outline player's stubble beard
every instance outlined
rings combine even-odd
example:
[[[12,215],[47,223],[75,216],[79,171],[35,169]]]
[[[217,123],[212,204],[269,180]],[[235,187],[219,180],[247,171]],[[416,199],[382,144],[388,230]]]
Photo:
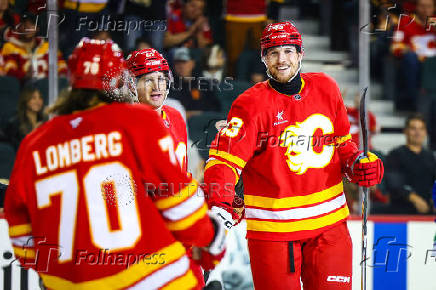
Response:
[[[278,61],[274,63],[267,66],[268,67],[269,75],[277,81],[281,83],[285,83],[287,82],[297,74],[300,67],[300,63],[303,56],[299,53],[296,58],[291,58],[290,60],[282,61]],[[279,69],[281,67],[290,67],[288,68],[283,70]]]

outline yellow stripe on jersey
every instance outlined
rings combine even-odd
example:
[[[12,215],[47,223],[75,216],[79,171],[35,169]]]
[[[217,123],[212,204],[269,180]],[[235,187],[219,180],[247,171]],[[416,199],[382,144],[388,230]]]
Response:
[[[225,17],[225,21],[245,22],[249,23],[250,22],[262,22],[267,20],[267,17],[264,15],[246,16],[242,16],[227,14]]]
[[[341,144],[347,141],[352,139],[352,138],[351,134],[348,134],[348,135],[338,138],[335,140],[336,144]]]
[[[204,217],[207,213],[208,208],[206,204],[204,204],[204,205],[192,214],[185,218],[177,221],[171,222],[167,222],[166,224],[169,230],[174,231],[180,230],[184,230],[188,228],[194,224],[196,222]]]
[[[302,76],[301,79],[301,87],[299,91],[300,94],[301,92],[304,88],[305,86],[305,82]]]
[[[205,167],[205,171],[210,168],[216,165],[220,165],[220,164],[224,165],[228,167],[232,170],[235,175],[235,185],[238,182],[239,178],[239,176],[235,168],[228,164],[228,163],[218,160],[215,159],[208,161]]]
[[[244,160],[236,156],[224,151],[214,150],[216,149],[211,149],[209,152],[209,156],[212,157],[214,156],[219,157],[236,165],[240,167],[241,169],[245,167],[246,163]]]
[[[189,270],[186,274],[178,278],[162,288],[162,290],[170,290],[189,289],[193,289],[196,285],[197,287],[198,282],[195,276],[193,275],[192,270]]]
[[[16,257],[18,257],[28,259],[33,259],[36,257],[35,250],[32,248],[17,247],[13,247],[13,250]]]
[[[322,191],[303,196],[295,196],[283,198],[275,198],[259,196],[244,194],[244,201],[246,206],[250,206],[268,209],[281,209],[301,207],[318,203],[328,200],[342,193],[343,191],[343,186],[342,182],[338,183],[338,184],[326,189]]]
[[[339,221],[345,219],[349,215],[349,211],[347,205],[337,211],[327,215],[317,218],[296,221],[292,222],[266,221],[246,219],[247,231],[256,231],[273,232],[288,233],[301,231],[314,230],[322,228],[333,224]]]
[[[180,242],[176,242],[168,246],[157,251],[156,254],[165,253],[165,264],[148,264],[143,261],[139,263],[130,265],[129,268],[118,273],[110,276],[94,280],[84,282],[76,283],[56,276],[48,275],[41,273],[40,274],[45,286],[48,288],[57,289],[73,289],[77,290],[98,289],[119,289],[128,287],[148,276],[154,272],[169,265],[184,256],[186,252],[184,247]]]
[[[9,236],[11,237],[15,237],[24,235],[28,234],[32,232],[32,228],[31,224],[23,224],[21,225],[10,226],[9,229]]]
[[[155,202],[156,207],[160,210],[168,209],[169,208],[177,205],[183,202],[189,198],[191,196],[197,192],[198,184],[194,181],[193,181],[183,188],[180,192],[165,198],[160,199],[156,201]]]
[[[77,10],[80,12],[83,12],[92,13],[101,11],[106,5],[106,3],[81,3],[79,4],[75,1],[67,1],[69,0],[65,1],[64,6],[65,9],[76,10],[77,6],[78,4],[79,6]]]

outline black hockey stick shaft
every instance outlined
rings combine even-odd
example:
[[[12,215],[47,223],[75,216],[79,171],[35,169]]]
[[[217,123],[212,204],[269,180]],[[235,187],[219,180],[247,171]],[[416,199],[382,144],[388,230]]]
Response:
[[[362,216],[362,242],[361,265],[361,289],[366,290],[366,283],[367,278],[366,273],[367,251],[367,235],[368,199],[368,188],[363,186]],[[366,114],[367,116],[366,107],[366,100],[367,86],[363,92],[360,102],[360,106],[359,110],[360,116],[360,122],[362,133],[362,137],[364,156],[367,157],[368,155],[368,136],[367,121]]]

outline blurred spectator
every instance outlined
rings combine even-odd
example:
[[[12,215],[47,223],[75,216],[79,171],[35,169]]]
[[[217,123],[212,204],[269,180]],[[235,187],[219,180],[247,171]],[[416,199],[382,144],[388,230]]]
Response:
[[[135,50],[140,50],[150,48],[152,47],[150,43],[144,38],[138,38],[137,40],[136,38],[135,46]]]
[[[124,34],[124,44],[126,52],[134,49],[135,43],[138,38],[146,38],[153,48],[162,53],[164,34],[167,29],[166,10],[167,0],[150,0],[146,1],[142,0],[128,0],[126,1],[119,1],[119,3],[124,3],[119,8],[118,12],[125,15],[125,21],[130,24]]]
[[[187,118],[202,111],[220,111],[220,104],[214,93],[212,84],[214,84],[212,80],[204,78],[195,78],[192,73],[195,64],[188,48],[178,48],[174,50],[174,55],[173,59],[174,63],[174,72],[175,74],[173,87],[171,89],[169,97],[179,100],[186,109],[187,111]]]
[[[59,45],[61,50],[65,56],[67,58],[72,52],[77,43],[84,37],[90,37],[101,27],[109,22],[107,9],[108,0],[65,0],[63,8],[64,8],[63,13],[65,16],[64,21],[60,24],[59,39]]]
[[[0,0],[0,48],[7,39],[7,35],[9,35],[10,34],[12,29],[19,23],[20,19],[19,15],[13,12],[9,7],[9,5],[8,0]]]
[[[393,34],[394,29],[398,26],[398,17],[401,13],[400,7],[392,2],[392,0],[371,0],[371,15],[376,15],[372,19],[370,31],[371,31],[370,46],[370,61],[371,77],[374,77],[378,81],[383,82],[386,73],[392,73],[393,75],[395,69],[390,58],[387,58],[392,54],[390,52]],[[352,47],[356,46],[358,43],[356,36],[350,36],[351,40],[356,42],[350,46]],[[391,62],[387,65],[386,61],[390,61]],[[357,47],[355,52],[359,53]],[[354,32],[358,31],[358,27],[354,31]]]
[[[282,7],[285,5],[285,1],[283,0],[270,0],[268,3],[267,9],[268,23],[280,22],[279,16],[281,7]]]
[[[352,141],[356,143],[359,148],[360,144],[360,116],[359,112],[360,100],[360,96],[357,94],[354,99],[354,107],[346,106],[348,118],[350,123],[350,133],[352,137]],[[372,112],[368,111],[368,118],[369,122],[368,126],[369,132],[368,140],[369,150],[373,151],[373,148],[371,140],[373,135],[377,134],[381,129],[377,126],[376,117]],[[345,96],[345,92],[343,95]]]
[[[236,79],[239,81],[251,82],[253,84],[262,81],[266,79],[266,69],[264,64],[259,56],[259,50],[258,49],[254,50],[244,50],[238,58],[236,68]]]
[[[259,50],[261,35],[267,19],[267,8],[265,0],[228,0],[226,3],[225,17],[226,23],[226,51],[228,55],[228,71],[230,76],[235,76],[236,70],[236,63],[240,55],[246,46],[249,49]]]
[[[170,11],[168,18],[168,28],[164,38],[164,47],[169,48],[182,46],[192,48],[203,48],[212,43],[212,36],[208,20],[204,15],[205,1],[203,0],[187,0],[183,7],[183,8]]]
[[[98,40],[108,41],[112,41],[112,37],[109,31],[98,31],[98,32],[94,34],[93,39]]]
[[[401,77],[400,83],[403,87],[401,95],[397,105],[398,109],[408,109],[412,106],[412,110],[416,110],[420,84],[421,62],[427,57],[436,56],[436,29],[433,17],[433,25],[430,21],[434,15],[435,8],[434,4],[434,0],[416,0],[416,15],[401,15],[399,22],[398,28],[394,33],[392,47],[392,51],[395,56],[401,58],[401,68],[399,72]]]
[[[9,41],[5,43],[2,49],[2,53],[4,61],[4,70],[6,74],[18,78],[22,83],[29,79],[39,79],[48,77],[48,62],[49,44],[45,39],[36,36],[37,30],[35,17],[29,14],[22,17],[20,24]],[[66,64],[59,52],[58,57],[58,72],[65,75],[67,71]]]
[[[21,14],[25,12],[31,13],[35,15],[40,13],[44,8],[46,8],[47,1],[45,0],[9,0],[9,3],[14,6],[13,7],[14,11],[20,14]],[[58,7],[62,7],[62,3],[66,1],[65,0],[61,0]]]
[[[433,208],[432,201],[432,189],[433,183],[436,178],[436,161],[432,152],[424,148],[424,144],[427,136],[426,124],[422,115],[416,114],[407,119],[405,126],[404,133],[406,137],[406,145],[401,146],[391,151],[387,157],[385,163],[385,180],[387,188],[390,194],[391,206],[388,213],[407,214],[427,214],[431,213]]]
[[[225,67],[226,61],[226,56],[224,51],[219,45],[214,45],[209,51],[208,50],[207,59],[205,68],[202,73],[204,77],[211,79],[215,79],[220,82],[222,82],[224,78]]]
[[[256,83],[265,81],[266,79],[265,74],[263,73],[257,72],[253,72],[250,76],[250,81],[252,84],[256,84]]]
[[[6,126],[5,130],[6,136],[8,136],[10,143],[17,149],[20,143],[24,137],[48,119],[43,110],[44,110],[43,100],[41,94],[39,90],[35,88],[24,88],[21,93],[18,102],[18,106],[17,115],[11,118]]]

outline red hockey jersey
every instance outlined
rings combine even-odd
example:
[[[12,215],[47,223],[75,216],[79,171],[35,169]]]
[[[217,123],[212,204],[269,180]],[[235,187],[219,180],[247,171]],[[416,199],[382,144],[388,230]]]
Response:
[[[225,20],[229,21],[246,22],[259,22],[267,20],[267,1],[263,0],[227,0],[226,3],[225,16]]]
[[[213,238],[214,229],[207,215],[207,208],[201,189],[179,167],[173,149],[173,141],[154,110],[147,106],[114,103],[69,115],[57,117],[41,126],[25,138],[19,149],[5,200],[5,215],[10,227],[9,232],[15,254],[25,266],[34,268],[38,271],[46,287],[53,289],[119,289],[134,286],[140,289],[155,289],[163,287],[179,289],[180,284],[190,288],[198,284],[192,272],[189,259],[182,244],[202,246],[207,246]]]
[[[2,51],[4,62],[4,70],[6,74],[17,78],[21,80],[25,78],[29,71],[33,71],[33,75],[31,77],[36,79],[47,78],[49,69],[48,60],[49,45],[48,42],[41,38],[36,38],[37,45],[33,51],[28,51],[26,47],[15,37],[11,37],[3,46]],[[60,51],[58,54],[58,74],[66,76],[67,71],[67,67],[65,62],[62,57]]]
[[[410,16],[402,15],[399,22],[398,27],[394,32],[392,46],[393,55],[399,56],[409,49],[415,52],[420,59],[436,56],[436,29],[434,25],[436,20],[435,17],[428,18],[427,23],[422,23],[417,19],[415,15]]]
[[[342,185],[342,170],[346,160],[358,151],[349,134],[350,127],[339,89],[334,80],[322,73],[301,73],[303,86],[299,94],[290,96],[279,93],[272,88],[267,81],[259,83],[246,91],[235,100],[228,115],[228,127],[221,130],[212,145],[204,176],[205,183],[209,186],[209,205],[225,202],[232,205],[234,185],[242,172],[247,228],[247,238],[282,241],[298,240],[314,236],[347,218],[349,213]]]
[[[173,108],[169,106],[164,105],[162,108],[162,117],[165,127],[168,128],[171,134],[174,141],[175,148],[175,152],[177,159],[181,166],[184,171],[187,171],[187,133],[186,124],[180,112]]]

